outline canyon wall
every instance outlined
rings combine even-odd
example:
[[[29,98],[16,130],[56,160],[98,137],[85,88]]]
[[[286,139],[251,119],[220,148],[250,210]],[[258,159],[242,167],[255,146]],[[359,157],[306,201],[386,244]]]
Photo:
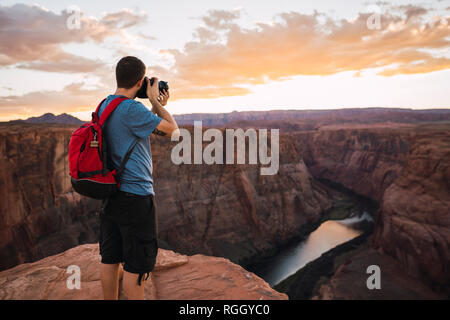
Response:
[[[266,255],[273,254],[276,249],[294,238],[306,235],[310,230],[332,206],[333,191],[320,183],[313,178],[294,147],[294,143],[288,136],[281,136],[280,141],[280,164],[278,173],[271,176],[260,175],[260,165],[174,165],[170,160],[173,143],[169,143],[163,137],[152,137],[152,146],[159,225],[159,238],[168,244],[171,249],[188,254],[199,253],[227,257],[232,261],[244,265],[257,261]]]
[[[83,198],[72,191],[68,174],[67,151],[69,139],[73,129],[50,126],[9,125],[0,127],[0,270],[14,266],[20,263],[31,261],[54,254],[83,243],[96,241],[96,214],[99,208],[99,201]]]
[[[436,290],[450,293],[450,126],[442,126],[441,130],[430,126],[419,126],[410,142],[410,150],[405,165],[398,178],[386,190],[382,200],[380,213],[373,240],[373,245],[400,262],[403,268],[407,273],[422,279]]]
[[[355,126],[348,125],[341,127],[325,127],[315,131],[292,133],[293,138],[297,143],[297,147],[311,173],[317,178],[329,180],[339,184],[359,194],[370,198],[376,201],[380,201],[387,187],[391,185],[397,178],[405,163],[409,150],[410,139],[413,133],[410,126],[389,127]]]

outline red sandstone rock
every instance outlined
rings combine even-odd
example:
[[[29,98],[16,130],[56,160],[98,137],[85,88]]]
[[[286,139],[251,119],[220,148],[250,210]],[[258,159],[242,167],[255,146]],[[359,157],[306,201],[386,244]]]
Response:
[[[171,251],[160,249],[158,254],[156,266],[145,286],[145,299],[193,299],[287,299],[286,295],[273,290],[264,280],[223,258],[210,257],[201,255],[189,256],[181,255]],[[57,300],[62,299],[71,300],[80,299],[85,300],[102,299],[102,295],[99,270],[100,258],[97,245],[83,245],[30,264],[23,264],[0,273],[0,299],[42,299]],[[66,281],[69,276],[66,272],[69,265],[76,265],[80,267],[81,273],[81,289],[67,289]]]
[[[398,179],[385,191],[379,217],[374,236],[374,246],[382,249],[386,253],[396,258],[401,264],[407,273],[421,279],[439,291],[450,291],[450,145],[450,127],[443,127],[444,130],[437,130],[430,126],[422,126],[417,129],[417,134],[412,141],[405,167],[401,172]]]
[[[450,126],[446,124],[403,126],[401,128],[372,126],[358,127],[325,128],[317,132],[295,133],[300,142],[299,148],[303,153],[308,168],[316,178],[325,178],[341,184],[354,191],[381,202],[381,206],[373,238],[373,246],[398,261],[406,274],[423,282],[439,292],[450,292]]]
[[[49,125],[42,126],[18,125],[0,126],[0,270],[11,267],[26,261],[32,261],[54,254],[83,243],[96,241],[96,213],[99,208],[99,202],[94,200],[82,197],[72,192],[67,161],[68,142],[73,129]]]
[[[408,126],[392,127],[380,127],[376,125],[364,126],[348,126],[324,128],[317,131],[295,133],[291,134],[297,141],[298,147],[309,170],[315,178],[327,179],[340,184],[357,193],[378,201],[382,199],[384,192],[395,180],[403,167],[409,150],[410,138],[414,131],[413,127]]]
[[[364,247],[343,256],[338,259],[333,276],[318,287],[317,294],[313,299],[328,300],[352,300],[356,299],[373,300],[404,300],[427,299],[445,299],[445,296],[439,295],[434,292],[420,281],[412,277],[406,275],[401,265],[394,259],[371,248]],[[376,265],[380,267],[380,289],[369,289],[367,286],[367,279],[372,275],[367,273],[367,268],[372,265]]]

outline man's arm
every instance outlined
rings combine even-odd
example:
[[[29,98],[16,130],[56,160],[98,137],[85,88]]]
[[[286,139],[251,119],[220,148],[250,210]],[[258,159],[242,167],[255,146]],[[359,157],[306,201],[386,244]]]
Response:
[[[174,133],[178,131],[178,126],[176,122],[169,112],[164,108],[158,100],[159,94],[158,83],[158,79],[154,78],[153,86],[150,85],[150,81],[147,79],[148,83],[147,90],[147,94],[152,105],[152,112],[158,115],[162,119],[154,131],[154,133],[171,138]]]
[[[170,113],[162,106],[161,106],[158,101],[156,105],[152,103],[153,106],[152,111],[160,117],[163,119],[161,121],[154,131],[154,133],[162,136],[166,136],[169,138],[178,130],[178,126],[176,122]]]

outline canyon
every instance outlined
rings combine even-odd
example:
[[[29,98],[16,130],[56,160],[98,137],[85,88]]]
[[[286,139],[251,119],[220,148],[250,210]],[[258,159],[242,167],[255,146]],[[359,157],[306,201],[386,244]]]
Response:
[[[303,139],[301,144],[304,160],[312,174],[317,178],[331,181],[362,195],[366,195],[380,203],[374,233],[366,242],[362,242],[359,249],[349,248],[350,252],[330,254],[329,260],[310,264],[309,269],[327,267],[328,281],[317,280],[316,287],[307,293],[294,294],[298,298],[342,299],[363,298],[425,298],[448,297],[450,292],[449,268],[450,264],[449,248],[450,240],[450,190],[449,186],[450,150],[450,124],[422,124],[418,125],[405,125],[395,128],[391,126],[355,126],[323,128],[317,132],[297,134],[297,139]],[[354,286],[348,291],[348,283],[363,283],[366,278],[365,269],[369,264],[381,265],[387,279],[392,279],[390,289],[382,295],[370,291],[364,286]],[[311,275],[310,271],[301,270],[278,288],[292,292]],[[438,295],[425,288],[432,288]]]
[[[278,174],[271,176],[260,176],[260,165],[174,165],[170,160],[172,144],[157,135],[151,137],[161,248],[189,255],[200,254],[224,257],[244,267],[273,254],[282,246],[311,233],[332,208],[341,188],[380,203],[374,233],[355,250],[333,260],[331,268],[326,277],[317,282],[307,298],[335,298],[368,297],[367,288],[350,291],[351,275],[361,279],[362,257],[379,257],[373,261],[387,261],[395,264],[395,268],[384,267],[388,275],[402,279],[402,273],[418,283],[415,297],[449,294],[450,195],[450,123],[438,120],[445,112],[419,113],[428,123],[416,118],[404,120],[405,114],[393,122],[391,110],[387,115],[377,115],[383,122],[356,123],[350,115],[347,122],[337,115],[309,119],[306,127],[303,119],[286,121],[270,120],[241,120],[228,123],[227,127],[243,127],[270,128],[280,124],[280,166]],[[96,242],[98,201],[83,198],[72,192],[67,171],[67,145],[74,128],[57,125],[14,124],[0,124],[0,228],[1,232],[0,263],[1,270],[56,254],[80,244]],[[390,123],[382,120],[390,117]]]
[[[171,143],[161,137],[152,137],[155,184],[159,224],[159,235],[162,247],[186,254],[200,253],[225,257],[236,263],[245,264],[271,252],[279,246],[295,237],[304,235],[311,225],[319,221],[322,214],[332,206],[333,191],[315,180],[309,173],[299,155],[286,153],[280,157],[280,173],[273,176],[260,176],[258,166],[248,165],[185,165],[175,166],[170,160]],[[73,129],[54,126],[15,125],[0,129],[0,173],[2,177],[0,187],[1,207],[1,268],[5,269],[24,262],[34,261],[80,244],[96,242],[97,216],[101,202],[81,197],[72,191],[67,170],[67,146]],[[292,148],[286,143],[282,148]]]
[[[378,129],[358,128],[359,133],[352,139],[346,139],[339,144],[339,138],[325,137],[319,133],[313,140],[315,145],[319,145],[329,151],[319,152],[319,156],[314,158],[314,151],[310,152],[311,158],[306,157],[305,162],[315,177],[328,179],[340,184],[360,194],[368,196],[380,202],[380,207],[373,237],[369,238],[370,247],[395,259],[406,274],[422,281],[435,290],[446,294],[450,292],[450,278],[449,274],[450,260],[450,141],[450,128],[448,124],[423,125],[405,126],[395,129],[384,128],[380,134],[374,134]],[[327,147],[326,141],[333,141],[335,148]],[[331,130],[331,135],[340,135],[335,130]]]

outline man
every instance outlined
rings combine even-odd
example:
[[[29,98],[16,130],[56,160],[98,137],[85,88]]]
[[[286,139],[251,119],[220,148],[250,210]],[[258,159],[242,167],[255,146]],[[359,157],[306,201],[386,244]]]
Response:
[[[125,96],[129,98],[121,103],[109,118],[104,131],[107,139],[109,161],[117,169],[125,154],[136,139],[137,142],[122,174],[120,182],[120,191],[112,197],[108,198],[100,216],[100,237],[99,241],[101,258],[101,281],[104,295],[104,299],[118,299],[120,264],[123,263],[123,271],[122,288],[127,299],[144,299],[144,282],[148,277],[155,265],[158,248],[157,229],[157,218],[155,209],[152,173],[152,159],[149,135],[154,131],[169,138],[180,131],[173,117],[164,108],[170,95],[166,91],[161,94],[158,88],[158,79],[154,78],[153,86],[145,77],[146,67],[142,61],[135,57],[128,56],[121,59],[116,66],[116,74],[117,88],[115,94],[108,97],[99,109],[99,115],[113,99],[119,96]],[[134,100],[139,89],[143,86],[143,81],[148,81],[147,94],[152,107],[151,112],[141,103]]]

